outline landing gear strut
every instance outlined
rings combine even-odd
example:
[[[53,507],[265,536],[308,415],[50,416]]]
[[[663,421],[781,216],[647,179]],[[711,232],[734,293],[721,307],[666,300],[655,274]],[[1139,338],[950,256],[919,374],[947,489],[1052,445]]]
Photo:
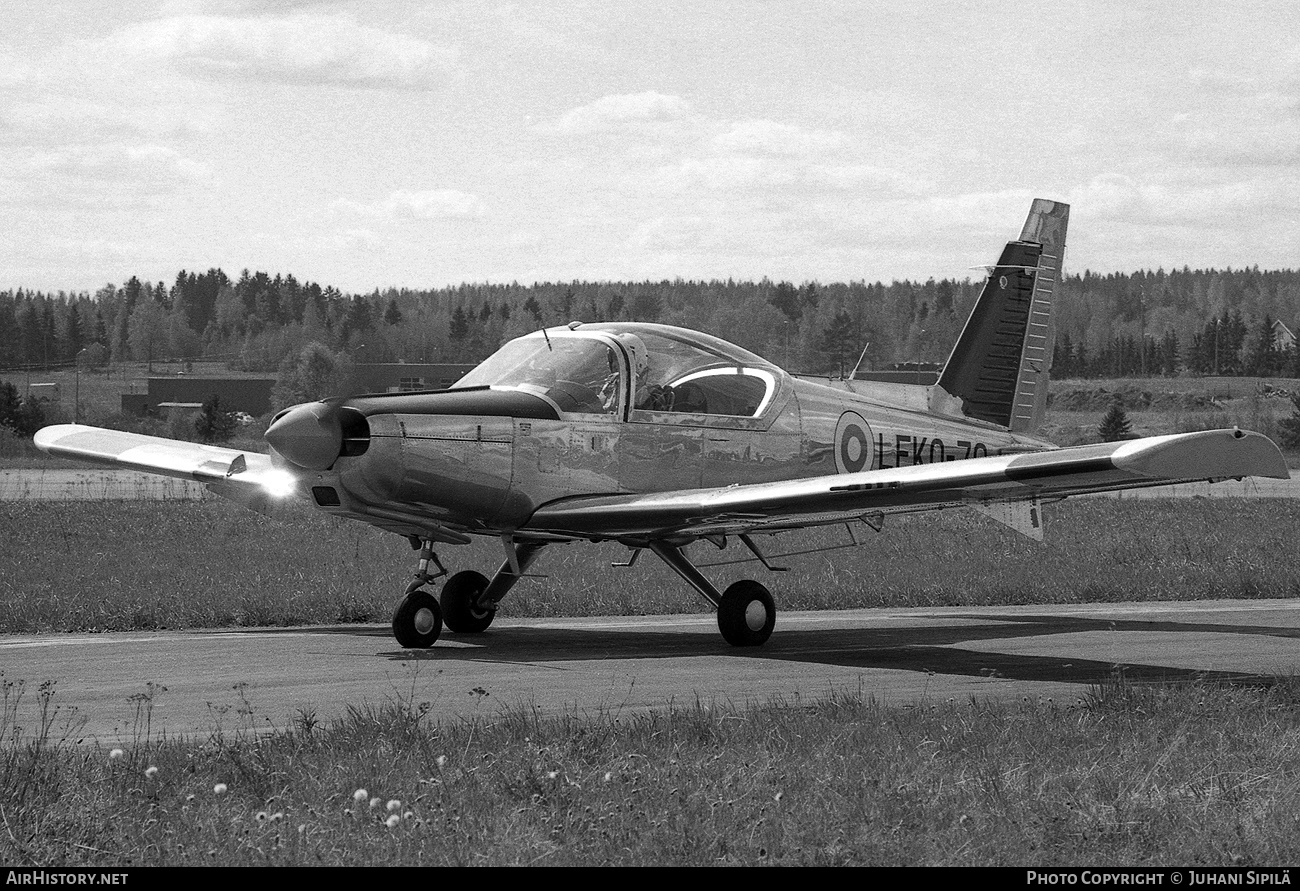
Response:
[[[393,616],[392,625],[394,636],[403,648],[427,648],[432,646],[439,637],[443,624],[443,616],[437,599],[422,586],[448,573],[432,550],[432,542],[426,539],[421,542],[418,568],[412,580],[407,586]],[[438,572],[430,574],[428,568],[430,563],[437,567]]]
[[[660,541],[652,541],[646,545],[716,608],[719,630],[727,642],[737,647],[758,646],[766,642],[774,629],[776,613],[773,599],[767,588],[754,580],[737,581],[721,593],[682,552],[679,547]]]
[[[515,542],[511,536],[503,536],[507,557],[491,580],[476,571],[463,571],[451,576],[444,584],[438,599],[424,585],[448,574],[432,549],[432,540],[421,540],[419,566],[394,614],[392,624],[394,635],[400,645],[407,648],[429,648],[437,641],[445,622],[447,630],[459,634],[481,633],[491,625],[499,602],[535,560],[546,543],[533,541]],[[438,570],[433,573],[428,572],[430,563]]]

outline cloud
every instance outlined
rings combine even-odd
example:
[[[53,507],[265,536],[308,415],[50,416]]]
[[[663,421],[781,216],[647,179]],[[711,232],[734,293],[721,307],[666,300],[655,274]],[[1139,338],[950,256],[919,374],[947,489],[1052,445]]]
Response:
[[[1300,177],[1229,177],[1216,181],[1209,170],[1182,169],[1162,171],[1144,176],[1130,176],[1112,173],[1098,176],[1070,194],[1070,202],[1089,218],[1114,225],[1192,227],[1202,229],[1246,231],[1268,210],[1287,212],[1300,198]]]
[[[61,144],[133,139],[143,134],[155,139],[172,137],[181,138],[207,137],[219,131],[215,109],[177,102],[133,103],[113,99],[103,100],[79,96],[50,94],[32,101],[16,103],[0,114],[10,136],[34,142],[57,142]]]
[[[792,125],[779,123],[768,120],[754,120],[734,123],[729,129],[712,140],[713,150],[726,154],[756,154],[804,156],[825,154],[842,148],[847,141],[843,132],[824,130],[810,130]]]
[[[606,96],[591,103],[570,110],[561,117],[555,126],[556,131],[571,134],[583,134],[613,131],[639,125],[669,123],[686,117],[690,111],[690,103],[680,97],[649,91],[644,93]]]
[[[433,220],[449,220],[478,218],[485,214],[487,208],[478,196],[456,190],[444,189],[418,191],[398,190],[391,193],[388,198],[382,201],[368,203],[339,199],[330,204],[333,210],[344,215],[376,218],[385,217],[400,219]]]
[[[99,44],[106,52],[139,62],[162,60],[183,72],[216,79],[247,79],[286,84],[327,84],[366,88],[433,89],[454,76],[457,58],[454,50],[424,40],[359,24],[345,16],[301,14],[281,17],[180,16],[128,26],[115,32]]]
[[[350,253],[361,251],[373,253],[386,249],[387,242],[369,229],[361,228],[349,228],[335,234],[332,238],[332,242],[337,249]]]
[[[483,202],[475,195],[453,190],[432,190],[415,192],[399,189],[391,195],[385,205],[387,211],[396,215],[425,220],[452,219],[463,219],[481,216],[484,212]]]
[[[52,193],[71,199],[93,203],[100,201],[120,202],[175,193],[207,182],[211,173],[206,166],[185,157],[171,148],[155,145],[108,144],[87,146],[75,146],[33,153],[25,160],[26,180],[31,190],[37,193]]]
[[[868,187],[876,194],[895,195],[916,194],[922,186],[895,171],[874,165],[820,163],[804,157],[759,157],[741,154],[687,158],[677,163],[661,166],[654,177],[657,188],[669,192],[693,192],[701,189],[716,193],[795,188],[805,196],[829,192],[856,192]]]

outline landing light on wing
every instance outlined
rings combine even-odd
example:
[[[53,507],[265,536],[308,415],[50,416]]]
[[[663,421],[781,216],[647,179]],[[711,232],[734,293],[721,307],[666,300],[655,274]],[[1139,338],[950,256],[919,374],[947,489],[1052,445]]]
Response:
[[[293,493],[296,487],[296,477],[287,470],[276,468],[266,471],[258,481],[269,495],[276,498],[284,498]]]

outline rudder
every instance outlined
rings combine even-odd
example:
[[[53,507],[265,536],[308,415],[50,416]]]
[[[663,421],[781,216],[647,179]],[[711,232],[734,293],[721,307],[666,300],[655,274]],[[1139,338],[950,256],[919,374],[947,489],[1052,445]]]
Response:
[[[1018,241],[1009,241],[996,264],[991,267],[979,297],[940,376],[930,403],[937,410],[955,407],[962,415],[1002,426],[1016,432],[1031,432],[1041,424],[1045,411],[1054,339],[1053,306],[1063,261],[1069,206],[1059,202],[1035,199]]]

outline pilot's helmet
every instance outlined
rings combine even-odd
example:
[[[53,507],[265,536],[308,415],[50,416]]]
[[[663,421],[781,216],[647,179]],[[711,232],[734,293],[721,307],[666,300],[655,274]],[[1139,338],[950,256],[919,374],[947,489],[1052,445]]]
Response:
[[[633,366],[637,375],[643,374],[648,370],[649,362],[649,357],[647,349],[642,339],[635,334],[626,333],[618,335],[618,339],[631,356]]]

